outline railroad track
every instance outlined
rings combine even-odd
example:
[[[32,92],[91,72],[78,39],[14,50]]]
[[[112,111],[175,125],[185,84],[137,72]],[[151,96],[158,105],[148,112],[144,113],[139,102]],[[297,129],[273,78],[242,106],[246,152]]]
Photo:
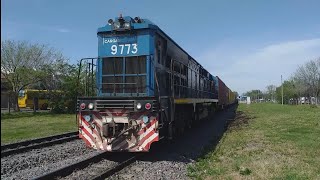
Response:
[[[52,145],[61,143],[71,141],[78,138],[78,131],[74,132],[66,133],[63,134],[52,136],[36,139],[9,144],[1,146],[1,158],[4,157],[14,154],[20,153],[33,149],[35,149],[50,146]]]
[[[127,166],[131,164],[136,160],[138,156],[142,156],[140,155],[134,155],[134,156],[129,158],[124,161],[123,161],[117,165],[108,169],[108,170],[92,178],[92,180],[98,180],[107,178],[111,176],[117,172],[118,172]]]
[[[79,170],[81,170],[87,167],[93,163],[98,163],[108,156],[112,156],[115,154],[106,152],[101,152],[101,153],[78,162],[61,168],[43,175],[39,176],[33,179],[38,180],[55,179],[65,177],[69,175],[74,171]],[[134,154],[136,155],[131,155],[130,157],[126,158],[120,162],[118,164],[111,167],[110,168],[106,167],[106,171],[95,176],[89,179],[95,180],[104,179],[111,176],[117,172],[121,170],[132,163],[135,162],[136,158],[141,156],[141,153],[140,155]]]

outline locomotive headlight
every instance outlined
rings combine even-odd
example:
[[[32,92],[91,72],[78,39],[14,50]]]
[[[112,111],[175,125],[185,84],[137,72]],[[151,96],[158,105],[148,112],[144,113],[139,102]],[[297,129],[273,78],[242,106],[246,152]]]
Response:
[[[150,110],[151,108],[151,104],[150,103],[146,103],[145,105],[145,109]]]
[[[130,23],[129,22],[125,22],[124,25],[125,30],[126,29],[130,29]]]
[[[86,107],[86,104],[85,103],[81,103],[80,106],[80,107],[83,111]]]
[[[110,26],[113,22],[113,20],[111,19],[110,20],[109,18],[108,23]]]
[[[140,17],[135,17],[134,19],[136,23],[141,23],[141,21]]]
[[[94,107],[93,103],[89,103],[88,106],[88,107],[90,110],[94,109]]]
[[[114,29],[119,29],[120,27],[120,22],[115,22],[113,23]]]
[[[85,115],[84,118],[87,122],[91,121],[91,116],[89,115]]]
[[[147,116],[143,116],[143,121],[146,125],[149,121],[149,117]]]
[[[142,106],[141,103],[137,103],[136,106],[137,109],[140,110]]]

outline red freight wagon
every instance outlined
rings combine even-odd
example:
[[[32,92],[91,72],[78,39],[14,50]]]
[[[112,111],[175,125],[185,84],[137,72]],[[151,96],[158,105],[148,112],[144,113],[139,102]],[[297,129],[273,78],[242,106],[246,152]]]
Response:
[[[228,95],[229,91],[228,88],[222,80],[217,76],[218,80],[218,87],[219,91],[218,98],[219,102],[218,103],[221,108],[225,107],[228,103]]]

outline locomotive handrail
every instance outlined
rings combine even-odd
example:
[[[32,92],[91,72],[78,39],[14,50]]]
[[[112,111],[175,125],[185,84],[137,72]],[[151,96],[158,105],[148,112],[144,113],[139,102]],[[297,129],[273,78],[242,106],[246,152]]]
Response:
[[[196,91],[197,94],[201,94],[202,95],[207,93],[209,95],[215,95],[218,93],[214,93],[209,91],[194,89],[194,88],[182,85],[174,84],[175,88],[176,87],[182,88],[180,87],[187,89],[185,90],[189,90]],[[179,88],[179,95],[180,97],[180,92],[181,92]]]
[[[98,83],[101,84],[138,84],[136,83]]]
[[[76,88],[77,86],[77,91],[76,95],[78,98],[79,94],[80,77],[82,66],[83,66],[83,62],[86,60],[92,60],[104,58],[105,57],[93,57],[91,58],[84,58],[80,59],[78,74],[77,79],[78,79],[77,82]],[[100,84],[104,84],[121,85],[128,85],[130,84],[135,85],[136,93],[139,94],[139,87],[136,85],[139,83],[98,83]],[[116,77],[114,63],[112,67],[113,69],[113,77]],[[91,70],[89,71],[92,71],[91,74],[93,71],[93,66],[97,66],[94,64],[89,62],[90,66],[91,64]],[[115,89],[116,89],[114,85],[113,89],[114,89],[113,93],[115,93]],[[93,76],[91,80],[93,83]],[[137,76],[140,76],[140,74],[137,74]]]
[[[80,77],[82,66],[82,62],[85,60],[90,60],[99,59],[99,57],[94,57],[92,58],[84,58],[80,59],[79,67],[78,74],[77,80],[78,79],[76,87],[77,89],[77,94],[76,94],[78,98],[79,94],[79,91]]]
[[[216,94],[211,92],[210,91],[198,90],[197,90],[193,88],[190,88],[190,87],[176,84],[173,85],[175,86],[186,87],[184,88],[195,90],[201,92],[207,92],[211,94]]]
[[[95,57],[91,58],[84,58],[80,59],[78,74],[77,78],[76,91],[77,89],[76,94],[76,98],[78,99],[79,95],[79,91],[80,87],[79,89],[80,80],[80,76],[82,68],[82,62],[85,60],[92,60],[92,64],[93,64],[93,60],[95,59],[99,59],[99,57]],[[76,112],[76,123],[78,126],[78,115]],[[76,106],[75,108],[77,111],[78,107],[77,102],[75,105]],[[93,66],[92,67],[93,69]]]

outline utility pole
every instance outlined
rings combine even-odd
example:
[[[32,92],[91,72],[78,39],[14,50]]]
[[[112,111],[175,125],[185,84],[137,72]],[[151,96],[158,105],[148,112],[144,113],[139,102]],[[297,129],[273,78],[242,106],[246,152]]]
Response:
[[[282,74],[281,76],[281,89],[282,93],[281,91],[282,97],[282,106],[283,104],[283,87],[282,78]]]

